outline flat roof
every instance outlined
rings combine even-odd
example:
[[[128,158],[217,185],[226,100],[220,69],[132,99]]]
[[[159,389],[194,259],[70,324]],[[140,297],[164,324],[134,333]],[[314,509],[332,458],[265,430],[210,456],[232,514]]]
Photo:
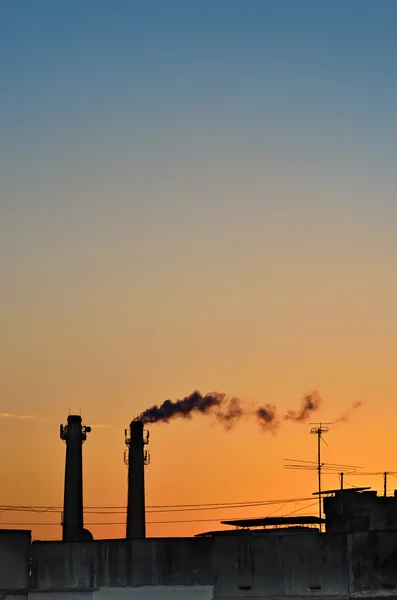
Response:
[[[285,516],[287,517],[271,517],[248,519],[243,519],[227,521],[221,521],[221,524],[230,525],[240,527],[261,526],[265,527],[271,525],[275,526],[280,525],[299,525],[318,524],[325,523],[327,520],[314,516],[301,516],[291,517]]]
[[[235,537],[242,534],[247,535],[247,534],[254,535],[269,535],[269,533],[274,532],[280,533],[280,530],[274,529],[263,530],[253,529],[228,529],[226,530],[218,530],[203,532],[194,535],[197,537],[202,537],[225,536],[233,536]],[[296,533],[315,533],[317,530],[310,527],[300,526],[295,527],[291,526],[282,530],[283,532]]]
[[[339,488],[331,490],[325,490],[321,492],[321,495],[340,493],[350,493],[357,492],[366,491],[371,489],[371,487],[357,487],[353,488]],[[318,490],[317,492],[313,492],[312,495],[319,495],[319,494]]]

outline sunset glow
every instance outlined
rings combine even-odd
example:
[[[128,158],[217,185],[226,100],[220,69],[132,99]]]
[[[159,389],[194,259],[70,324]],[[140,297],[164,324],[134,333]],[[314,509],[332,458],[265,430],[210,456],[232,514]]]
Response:
[[[397,3],[360,1],[323,3],[287,0],[220,0],[216,2],[71,0],[67,2],[4,2],[0,9],[0,61],[3,75],[0,99],[0,265],[1,269],[0,354],[0,458],[2,525],[11,524],[33,529],[34,539],[60,539],[65,450],[58,431],[70,412],[80,414],[93,429],[83,448],[85,523],[96,538],[124,537],[127,484],[124,432],[132,419],[153,405],[186,397],[195,390],[240,398],[246,407],[275,406],[280,426],[263,429],[252,411],[229,431],[210,414],[149,424],[151,464],[146,469],[147,532],[149,536],[184,536],[219,528],[220,519],[279,514],[316,514],[316,471],[284,469],[285,458],[315,461],[317,448],[309,421],[333,422],[323,447],[324,461],[362,467],[363,473],[397,470],[395,440],[397,379],[395,364],[397,331],[396,226],[397,159],[395,66]],[[288,411],[299,411],[303,397],[316,390],[322,405],[302,419],[284,418]],[[382,476],[356,475],[346,475],[346,485],[367,485],[382,490]],[[324,474],[324,487],[338,487],[338,474]],[[390,493],[397,485],[392,474],[387,482]]]

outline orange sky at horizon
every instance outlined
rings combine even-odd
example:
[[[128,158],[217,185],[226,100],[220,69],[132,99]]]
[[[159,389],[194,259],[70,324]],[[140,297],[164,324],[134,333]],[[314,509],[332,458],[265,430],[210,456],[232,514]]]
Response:
[[[317,514],[317,503],[312,494],[318,488],[316,471],[296,471],[284,469],[285,459],[316,460],[316,439],[310,435],[310,423],[283,422],[276,435],[261,432],[257,424],[249,420],[242,422],[228,433],[208,416],[196,416],[191,420],[176,419],[168,424],[149,425],[151,463],[146,469],[147,536],[153,537],[193,535],[200,532],[220,528],[221,519],[290,514]],[[32,419],[15,420],[10,417],[1,419],[2,439],[10,449],[7,462],[1,461],[2,476],[15,483],[3,493],[3,505],[36,505],[60,507],[63,501],[64,445],[59,438],[59,427],[53,420],[36,422]],[[89,514],[90,507],[125,507],[127,469],[123,462],[124,442],[123,427],[92,421],[93,429],[84,445],[83,456],[85,523],[96,538],[125,537],[125,515],[122,508],[111,511],[118,514]],[[323,450],[323,461],[363,467],[363,471],[393,470],[393,460],[387,459],[393,448],[391,437],[376,431],[377,415],[365,400],[360,408],[351,412],[349,420],[331,425]],[[3,527],[12,522],[18,528],[32,528],[34,539],[60,539],[62,528],[58,525],[47,526],[42,523],[60,523],[60,513],[4,512],[1,521]],[[209,503],[238,503],[285,499],[310,498],[306,502],[265,506],[204,510],[162,511],[150,507],[156,506]],[[308,421],[335,421],[352,403],[332,408],[332,404],[324,399],[323,406]],[[345,485],[369,485],[382,491],[382,477],[345,475]],[[339,486],[336,474],[323,474],[323,488]],[[394,484],[391,475],[387,486],[392,491]],[[370,434],[372,438],[370,446],[364,442]],[[11,450],[12,446],[19,449],[19,455]]]

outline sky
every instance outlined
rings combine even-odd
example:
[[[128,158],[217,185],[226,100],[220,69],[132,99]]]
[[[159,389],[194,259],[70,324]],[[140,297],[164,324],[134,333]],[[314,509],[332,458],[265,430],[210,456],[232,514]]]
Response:
[[[316,0],[67,0],[3,0],[0,4],[0,446],[1,504],[62,507],[65,448],[58,431],[70,412],[82,414],[85,424],[94,426],[84,446],[85,522],[96,538],[123,537],[128,472],[123,460],[125,430],[132,418],[152,404],[183,397],[198,388],[202,393],[218,391],[253,404],[274,403],[281,414],[298,407],[304,394],[317,389],[324,403],[312,420],[334,421],[355,402],[364,402],[348,421],[330,426],[323,460],[362,467],[363,472],[397,470],[394,441],[397,385],[395,365],[397,322],[396,240],[397,80],[395,75],[397,4],[392,0],[336,0],[327,3]],[[276,435],[265,433],[249,419],[228,433],[206,416],[149,427],[151,463],[146,469],[147,507],[236,503],[310,497],[316,489],[315,472],[285,470],[285,458],[316,460],[316,442],[309,425],[284,422]],[[217,527],[219,519],[316,511],[309,502],[198,511],[148,513],[149,536],[190,535]],[[60,538],[59,513],[2,512],[0,525],[32,527],[35,539]],[[382,487],[381,477],[350,477],[344,484]],[[112,515],[91,515],[87,507],[122,507]],[[337,487],[337,475],[324,476],[324,486]]]

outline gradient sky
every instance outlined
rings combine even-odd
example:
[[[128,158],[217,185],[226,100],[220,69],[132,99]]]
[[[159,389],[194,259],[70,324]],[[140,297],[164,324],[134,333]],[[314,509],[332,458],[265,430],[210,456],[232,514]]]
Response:
[[[365,470],[397,469],[395,437],[397,381],[396,369],[397,135],[396,105],[397,3],[393,0],[312,0],[64,0],[2,0],[0,7],[0,247],[1,296],[0,327],[0,472],[3,504],[61,506],[63,498],[64,447],[58,429],[71,410],[81,412],[87,424],[96,425],[84,448],[85,498],[86,506],[125,506],[127,469],[123,463],[124,431],[132,417],[151,404],[185,396],[195,389],[224,392],[254,403],[273,402],[281,412],[298,406],[303,394],[317,388],[325,403],[314,420],[333,420],[355,401],[365,402],[348,423],[336,424],[327,435],[324,460],[362,465]],[[283,470],[283,458],[315,459],[316,444],[309,425],[284,424],[277,436],[261,433],[251,421],[228,433],[200,416],[195,421],[151,426],[151,464],[147,469],[147,505],[246,501],[306,497],[316,490],[314,473]],[[267,515],[269,508],[153,514],[148,521],[185,520]],[[149,524],[148,535],[190,535],[217,526],[217,522]],[[85,518],[95,537],[124,536],[124,525],[90,526],[89,521],[123,522],[123,515]],[[57,523],[58,515],[3,513],[1,523]],[[60,526],[33,526],[33,535],[42,539],[60,536]],[[381,479],[351,478],[351,482],[381,488]],[[307,503],[278,511],[314,510]],[[324,484],[337,486],[335,475]]]

